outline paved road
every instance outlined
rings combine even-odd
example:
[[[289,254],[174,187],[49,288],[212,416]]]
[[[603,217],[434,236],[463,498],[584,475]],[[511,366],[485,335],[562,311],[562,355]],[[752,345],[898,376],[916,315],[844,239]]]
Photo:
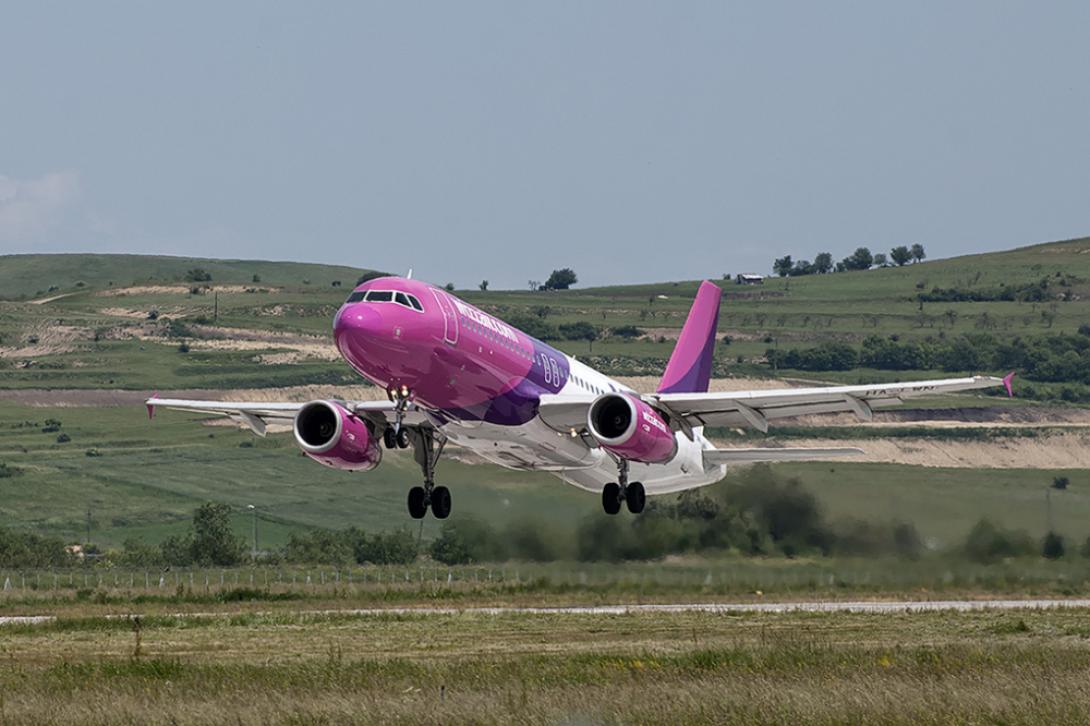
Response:
[[[555,607],[478,607],[456,608],[401,607],[314,611],[303,611],[299,614],[331,614],[364,616],[481,614],[485,615],[526,614],[621,615],[631,613],[678,613],[693,612],[716,613],[830,613],[834,612],[867,613],[960,612],[994,610],[1090,608],[1090,599],[1026,599],[1018,600],[883,601],[780,602],[647,604]],[[0,624],[39,624],[54,621],[56,616],[42,615],[0,617]],[[234,613],[206,613],[178,613],[175,618],[227,617]]]

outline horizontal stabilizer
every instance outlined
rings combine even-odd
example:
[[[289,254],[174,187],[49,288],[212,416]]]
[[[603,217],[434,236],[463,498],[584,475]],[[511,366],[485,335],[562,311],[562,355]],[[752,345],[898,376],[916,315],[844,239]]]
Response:
[[[864,453],[862,449],[851,447],[831,448],[740,448],[707,450],[702,453],[705,466],[713,466],[733,464],[763,462],[820,460],[837,459],[841,457],[858,455]]]

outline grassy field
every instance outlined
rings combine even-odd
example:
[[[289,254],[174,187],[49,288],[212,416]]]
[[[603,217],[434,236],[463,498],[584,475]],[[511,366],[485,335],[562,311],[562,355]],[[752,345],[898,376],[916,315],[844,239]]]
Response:
[[[9,300],[0,304],[0,385],[4,387],[226,388],[276,386],[307,382],[338,383],[351,377],[342,363],[308,354],[276,358],[275,354],[298,352],[299,336],[314,344],[328,345],[331,317],[362,269],[291,263],[97,255],[19,255],[0,257],[0,285]],[[732,339],[718,348],[719,369],[751,374],[770,371],[759,364],[768,347],[806,347],[832,339],[856,344],[868,335],[897,335],[904,339],[987,331],[1008,335],[1073,332],[1090,318],[1090,244],[1090,238],[891,268],[766,281],[761,287],[741,287],[725,281],[719,331]],[[459,290],[458,294],[503,318],[535,317],[552,325],[586,320],[607,333],[599,341],[556,341],[557,346],[616,372],[655,374],[669,355],[698,283],[686,281],[553,292]],[[1034,283],[1048,277],[1065,298],[1044,303],[972,302],[918,304],[917,293],[947,286],[976,291]],[[178,353],[179,342],[251,335],[259,342],[242,348],[197,346],[188,354]],[[934,375],[935,371],[859,371],[819,377],[855,381]],[[201,266],[213,276],[208,288],[193,295],[184,273]],[[637,325],[646,335],[633,340],[607,334],[612,328]],[[188,329],[169,328],[167,318],[184,322]],[[64,296],[41,305],[27,299]],[[146,319],[153,310],[161,317],[155,322]]]
[[[381,467],[361,475],[328,470],[299,455],[289,437],[280,434],[261,439],[229,426],[202,426],[197,416],[163,411],[150,423],[142,407],[44,408],[0,403],[0,459],[17,473],[0,481],[0,526],[25,528],[75,541],[84,541],[90,511],[93,542],[115,547],[131,536],[154,542],[187,529],[194,508],[208,500],[225,502],[236,508],[235,530],[249,542],[251,521],[246,505],[258,506],[260,545],[271,548],[282,545],[291,533],[315,527],[340,528],[357,525],[370,532],[408,527],[427,540],[438,534],[439,523],[428,517],[421,532],[404,511],[405,492],[420,474],[406,452],[389,452]],[[831,519],[899,520],[913,523],[932,547],[953,547],[981,516],[1039,537],[1046,529],[1045,493],[1055,474],[1069,477],[1070,488],[1053,494],[1055,527],[1077,545],[1090,534],[1090,477],[1085,470],[1046,471],[1030,469],[980,470],[857,463],[779,464],[772,470],[784,478],[796,477],[818,500]],[[567,542],[582,518],[601,516],[598,498],[570,487],[548,474],[514,472],[489,465],[471,465],[447,456],[440,465],[438,479],[454,491],[454,523],[469,515],[492,522],[499,530],[528,520],[540,523],[559,540]],[[50,421],[61,423],[57,431],[42,432]],[[737,477],[730,473],[722,486],[729,486]]]
[[[1084,723],[1090,694],[1087,611],[932,614],[773,614],[481,615],[238,614],[222,617],[145,617],[137,631],[131,621],[87,617],[30,626],[3,626],[4,667],[0,671],[0,715],[6,723],[438,723],[848,723]]]

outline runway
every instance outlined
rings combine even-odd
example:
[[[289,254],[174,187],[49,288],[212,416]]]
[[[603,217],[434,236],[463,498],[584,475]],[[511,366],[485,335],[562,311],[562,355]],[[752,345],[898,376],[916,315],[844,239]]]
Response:
[[[381,616],[437,616],[476,615],[499,616],[511,614],[550,615],[616,615],[664,613],[755,614],[802,613],[854,613],[905,614],[929,612],[956,612],[1090,608],[1090,599],[995,599],[990,600],[892,601],[840,601],[635,604],[585,606],[531,607],[399,607],[294,611],[300,615]],[[51,615],[24,615],[20,616],[0,616],[0,626],[46,624],[59,619]],[[235,612],[195,612],[168,614],[164,617],[191,618],[231,617]],[[106,618],[126,618],[130,615],[110,615]]]

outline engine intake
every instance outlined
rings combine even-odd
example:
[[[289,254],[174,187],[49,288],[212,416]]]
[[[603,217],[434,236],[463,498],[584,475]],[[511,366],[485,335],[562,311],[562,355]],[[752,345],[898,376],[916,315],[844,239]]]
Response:
[[[603,448],[624,459],[645,463],[662,463],[673,458],[677,450],[677,441],[674,433],[656,410],[637,397],[626,393],[612,393],[602,395],[595,400],[588,412],[588,429]]]
[[[294,419],[293,430],[296,442],[306,455],[315,460],[337,469],[359,471],[372,469],[381,462],[382,450],[370,426],[363,420],[335,401],[311,401],[298,410]]]

